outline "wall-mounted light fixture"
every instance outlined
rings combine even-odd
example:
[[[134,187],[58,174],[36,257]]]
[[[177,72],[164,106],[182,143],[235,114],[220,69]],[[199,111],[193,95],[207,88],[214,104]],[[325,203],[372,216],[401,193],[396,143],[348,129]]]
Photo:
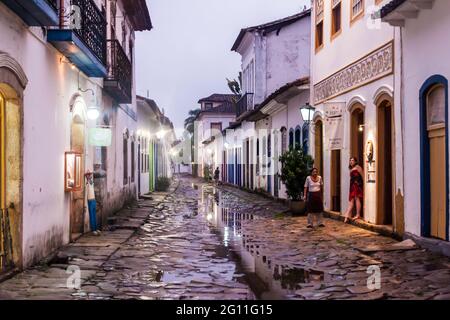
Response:
[[[364,130],[365,125],[363,124],[359,125],[359,129],[358,127],[359,132],[363,132]]]
[[[99,108],[96,103],[96,98],[95,93],[93,89],[82,89],[80,85],[80,77],[78,72],[78,89],[79,91],[84,93],[90,91],[92,94],[92,104],[88,107],[87,111],[87,115],[88,119],[92,120],[96,120],[99,118],[100,114]]]
[[[72,70],[75,70],[76,68],[76,67],[72,62],[68,60],[63,57],[60,58],[60,63],[64,63],[69,65]]]

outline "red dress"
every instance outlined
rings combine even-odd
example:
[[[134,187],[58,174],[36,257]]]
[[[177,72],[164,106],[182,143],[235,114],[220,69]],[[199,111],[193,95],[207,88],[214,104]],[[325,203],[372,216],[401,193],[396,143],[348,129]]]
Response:
[[[350,186],[349,201],[350,201],[355,198],[358,198],[363,199],[363,179],[359,172],[356,170],[351,170],[350,173]]]

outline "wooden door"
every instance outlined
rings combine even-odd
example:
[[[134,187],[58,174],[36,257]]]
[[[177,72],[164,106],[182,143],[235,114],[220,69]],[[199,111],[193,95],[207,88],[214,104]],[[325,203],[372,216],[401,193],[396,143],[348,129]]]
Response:
[[[378,148],[377,152],[378,156],[378,162],[377,197],[377,224],[390,225],[393,223],[393,196],[394,192],[393,183],[393,170],[392,168],[394,161],[392,149],[393,144],[392,139],[392,105],[387,101],[383,101],[378,107]]]
[[[315,132],[314,130],[315,138],[314,142],[315,146],[315,160],[314,158],[315,167],[319,169],[319,174],[323,176],[324,175],[323,168],[323,126],[322,121],[318,120],[315,124]]]
[[[85,184],[84,177],[81,177],[81,183],[82,189],[72,192],[71,217],[71,236],[73,240],[80,234],[84,233],[84,211],[85,207],[84,186]],[[71,147],[72,151],[84,154],[84,147],[85,131],[84,124],[80,118],[76,116],[72,124],[72,128]],[[80,166],[80,172],[83,173],[84,171],[83,161],[81,161]]]
[[[446,178],[445,135],[445,124],[428,126],[428,134],[430,150],[430,198],[431,202],[430,211],[430,218],[431,236],[437,238],[446,239]]]
[[[330,181],[331,183],[331,210],[336,212],[340,212],[341,208],[341,150],[332,150],[331,153],[331,169],[330,167],[331,177]]]

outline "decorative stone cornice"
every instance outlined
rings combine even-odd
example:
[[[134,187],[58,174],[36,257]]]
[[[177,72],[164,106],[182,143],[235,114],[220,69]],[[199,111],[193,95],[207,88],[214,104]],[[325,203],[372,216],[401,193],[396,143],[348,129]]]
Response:
[[[25,73],[19,63],[7,53],[0,51],[0,68],[6,68],[8,69],[15,74],[19,82],[24,90],[28,82],[28,80]]]
[[[314,85],[314,103],[318,104],[372,82],[393,73],[394,69],[394,51],[393,42],[389,42],[389,43],[371,53],[320,82]]]

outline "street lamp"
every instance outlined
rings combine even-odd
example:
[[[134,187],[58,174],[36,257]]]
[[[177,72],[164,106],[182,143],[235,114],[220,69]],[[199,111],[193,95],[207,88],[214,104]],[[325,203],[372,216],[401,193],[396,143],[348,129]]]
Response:
[[[307,101],[306,105],[302,106],[300,109],[301,114],[302,118],[305,123],[309,123],[312,122],[315,110],[314,106],[313,108]]]
[[[165,131],[163,130],[161,130],[157,132],[156,135],[158,139],[162,139],[164,136],[165,135]]]
[[[97,120],[100,115],[100,113],[97,107],[96,106],[92,106],[88,108],[87,113],[87,117],[91,120]]]

